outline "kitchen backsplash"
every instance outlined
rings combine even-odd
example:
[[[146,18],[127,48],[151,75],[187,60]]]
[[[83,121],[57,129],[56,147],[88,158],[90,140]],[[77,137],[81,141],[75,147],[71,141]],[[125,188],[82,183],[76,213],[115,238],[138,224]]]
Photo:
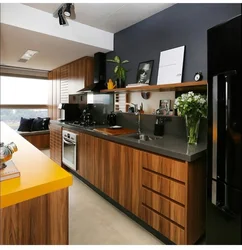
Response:
[[[184,118],[176,116],[161,116],[167,119],[165,121],[164,131],[164,135],[171,135],[183,138],[185,141],[186,139],[186,131],[185,122]],[[117,125],[132,129],[136,129],[137,131],[137,117],[135,114],[131,113],[116,113],[117,117]],[[141,114],[141,129],[142,133],[154,134],[154,126],[156,119],[156,115]],[[205,119],[201,119],[199,133],[199,141],[202,142],[206,142],[207,138],[207,120]]]
[[[93,118],[97,123],[98,124],[107,124],[107,116],[112,110],[113,112],[113,95],[111,94],[102,94],[92,93],[88,93],[87,96],[87,104],[93,117]]]

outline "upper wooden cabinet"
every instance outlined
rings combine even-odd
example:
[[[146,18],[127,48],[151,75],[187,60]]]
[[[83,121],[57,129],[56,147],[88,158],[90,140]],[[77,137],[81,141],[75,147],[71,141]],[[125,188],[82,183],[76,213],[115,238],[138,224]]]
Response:
[[[92,84],[94,80],[94,61],[93,57],[84,57],[62,66],[50,72],[50,76],[51,75],[53,79],[53,83],[56,84],[56,81],[60,82],[60,93],[57,95],[60,95],[60,102],[64,103],[68,103],[69,101],[69,97],[67,97],[71,94],[77,94],[79,90]]]
[[[94,79],[94,61],[92,57],[84,57],[68,64],[69,70],[69,75],[68,90],[68,94],[75,94],[81,89],[88,86],[93,83]]]

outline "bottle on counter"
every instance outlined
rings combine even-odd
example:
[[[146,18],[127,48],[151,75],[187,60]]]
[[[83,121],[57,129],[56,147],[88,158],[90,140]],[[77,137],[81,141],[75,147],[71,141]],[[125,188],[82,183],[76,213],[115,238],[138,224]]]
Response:
[[[163,136],[164,134],[164,119],[160,117],[156,117],[156,121],[154,127],[154,135],[159,136]]]

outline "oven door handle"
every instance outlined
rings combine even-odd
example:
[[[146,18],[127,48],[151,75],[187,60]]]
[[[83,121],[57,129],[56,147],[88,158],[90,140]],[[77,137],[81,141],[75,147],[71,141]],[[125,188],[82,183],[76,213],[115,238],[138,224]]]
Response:
[[[70,142],[68,141],[63,138],[63,140],[66,144],[71,145],[76,145],[76,143],[72,142]]]

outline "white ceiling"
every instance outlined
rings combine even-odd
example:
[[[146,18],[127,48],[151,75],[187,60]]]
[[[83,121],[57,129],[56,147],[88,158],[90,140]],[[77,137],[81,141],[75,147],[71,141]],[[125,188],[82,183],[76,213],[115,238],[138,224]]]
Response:
[[[1,64],[3,65],[35,69],[46,70],[51,70],[65,64],[85,56],[93,56],[97,52],[109,52],[107,50],[84,44],[40,33],[4,24],[1,24],[0,28],[1,32],[1,36],[0,40],[1,44]],[[27,49],[36,50],[40,52],[34,56],[26,63],[17,62]]]
[[[88,31],[98,34],[103,30],[113,33],[115,33],[136,23],[162,10],[171,6],[172,4],[145,4],[135,3],[131,4],[115,3],[102,4],[94,3],[90,4],[84,3],[75,3],[75,8],[76,18],[74,24],[69,21],[70,25],[65,27],[59,26],[57,17],[52,19],[52,15],[61,4],[56,3],[34,3],[30,4],[18,4],[20,8],[25,6],[27,13],[33,12],[32,17],[37,9],[45,18],[41,19],[42,28],[43,22],[49,18],[57,25],[54,29],[50,26],[50,22],[43,24],[46,28],[46,32],[32,29],[19,25],[22,21],[21,10],[12,15],[20,14],[16,18],[15,23],[4,23],[1,18],[1,28],[0,26],[1,36],[0,40],[1,44],[1,65],[44,70],[51,70],[67,63],[75,60],[84,56],[92,56],[97,52],[107,52],[111,50],[97,44],[96,46],[91,43],[83,42],[55,35],[54,32],[60,33],[69,29],[74,36],[80,34],[80,30],[75,23],[80,25],[85,24]],[[40,52],[32,58],[26,63],[22,63],[18,62],[19,58],[24,54],[27,49],[36,50]],[[47,33],[52,29],[53,34]],[[27,19],[32,15],[25,15]],[[99,29],[93,31],[91,27]],[[2,12],[4,8],[1,8],[1,14],[3,18]],[[7,14],[10,15],[9,9]],[[95,36],[91,35],[90,39]],[[102,40],[103,36],[99,38]]]
[[[126,28],[147,18],[175,4],[167,3],[109,3],[74,3],[76,17],[75,21],[94,27],[110,32],[115,33]],[[29,6],[46,12],[53,13],[57,10],[61,3],[30,3],[28,4],[24,4]]]

